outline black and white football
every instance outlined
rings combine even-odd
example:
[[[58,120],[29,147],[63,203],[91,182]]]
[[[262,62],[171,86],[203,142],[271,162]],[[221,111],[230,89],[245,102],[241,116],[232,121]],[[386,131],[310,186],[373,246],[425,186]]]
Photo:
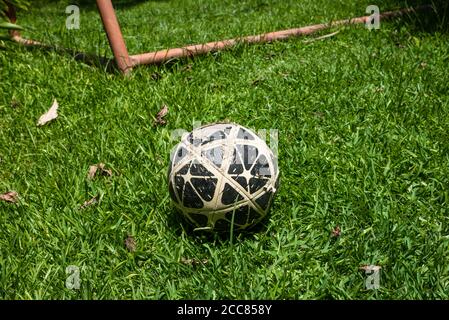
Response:
[[[197,128],[185,135],[172,152],[168,175],[169,192],[175,206],[198,229],[220,231],[230,230],[233,221],[234,230],[241,230],[255,225],[265,217],[273,200],[278,184],[279,172],[276,159],[273,153],[264,141],[250,130],[236,124],[212,124]]]

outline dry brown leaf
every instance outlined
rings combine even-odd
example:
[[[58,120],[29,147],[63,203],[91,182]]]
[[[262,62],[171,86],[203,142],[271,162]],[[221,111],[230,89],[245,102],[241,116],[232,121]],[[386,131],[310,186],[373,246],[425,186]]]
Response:
[[[89,179],[93,179],[97,173],[99,171],[101,175],[106,176],[112,176],[112,170],[108,169],[105,168],[105,164],[103,163],[98,163],[100,164],[92,165],[89,167],[88,176]]]
[[[125,247],[131,252],[135,252],[137,247],[136,242],[133,236],[129,234],[125,240]]]
[[[38,126],[42,126],[51,121],[52,120],[56,119],[58,117],[57,110],[59,106],[57,100],[55,99],[52,106],[51,107],[47,112],[40,117],[37,123]]]
[[[112,176],[112,171],[111,169],[107,169],[106,170],[105,165],[104,163],[100,163],[98,166],[100,170],[101,175],[106,176]]]
[[[168,114],[168,107],[167,105],[163,105],[162,109],[160,110],[156,116],[156,119],[154,123],[156,125],[164,125],[166,124],[166,120],[162,119]]]
[[[331,237],[336,237],[336,238],[340,236],[341,234],[341,230],[339,226],[336,226],[332,231],[331,235],[333,236]]]
[[[19,106],[20,108],[21,103],[15,98],[14,97],[11,101],[11,107],[14,109],[18,108]]]
[[[384,88],[382,87],[376,87],[374,90],[374,92],[379,93],[384,91]]]
[[[188,258],[181,257],[180,261],[182,264],[194,266],[198,265],[203,264],[203,265],[208,263],[208,259],[204,259],[200,260],[195,258],[191,259],[186,259]]]
[[[162,77],[162,76],[159,72],[155,72],[151,74],[151,78],[156,81],[161,79]]]
[[[324,118],[325,114],[322,112],[316,111],[318,112],[313,112],[313,115],[318,118]]]
[[[0,200],[12,203],[17,203],[18,201],[18,193],[14,191],[10,191],[3,194],[0,194]]]
[[[193,68],[192,64],[188,64],[184,66],[180,69],[181,72],[188,71],[192,71],[192,66]]]
[[[94,204],[98,203],[98,196],[99,195],[95,196],[91,199],[84,202],[80,207],[81,210],[86,208]]]
[[[262,78],[258,78],[254,80],[252,82],[251,80],[251,85],[256,86],[263,82],[265,80]]]
[[[89,179],[93,179],[96,173],[98,168],[97,165],[93,165],[89,167],[88,177]]]

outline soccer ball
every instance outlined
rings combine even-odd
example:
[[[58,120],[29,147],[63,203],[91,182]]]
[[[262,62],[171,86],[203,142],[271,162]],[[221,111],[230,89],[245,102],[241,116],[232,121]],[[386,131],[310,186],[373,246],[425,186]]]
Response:
[[[239,125],[218,123],[199,127],[184,136],[171,154],[168,176],[169,192],[175,206],[198,230],[229,231],[233,221],[235,230],[242,230],[257,224],[266,216],[278,186],[279,173],[277,164],[277,160],[265,142],[250,130]]]

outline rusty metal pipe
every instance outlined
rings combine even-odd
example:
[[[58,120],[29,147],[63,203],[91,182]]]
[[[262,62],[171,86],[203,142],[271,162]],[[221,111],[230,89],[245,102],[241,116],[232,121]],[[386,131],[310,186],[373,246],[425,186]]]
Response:
[[[97,5],[106,33],[118,67],[124,74],[129,74],[132,70],[133,64],[131,60],[123,37],[121,31],[111,0],[96,0]]]
[[[320,24],[298,28],[272,32],[263,34],[231,39],[220,41],[188,46],[179,48],[169,49],[135,55],[130,57],[134,66],[145,64],[159,64],[175,58],[192,57],[198,55],[225,49],[232,47],[239,43],[258,43],[271,42],[299,36],[309,35],[331,27],[352,24],[359,24],[367,22],[370,16],[364,16],[355,18],[336,21],[330,23]],[[432,6],[427,5],[415,8],[408,8],[395,11],[391,11],[380,14],[380,19],[394,18],[405,14],[414,12],[418,10],[428,9]]]
[[[298,36],[308,35],[336,26],[366,23],[370,17],[366,16],[332,22],[325,24],[319,24],[305,27],[272,32],[259,35],[251,36],[201,44],[140,54],[129,56],[112,4],[111,0],[96,0],[97,4],[117,65],[122,72],[127,74],[131,71],[133,67],[143,64],[159,64],[174,58],[190,57],[215,51],[227,49],[239,43],[259,43],[276,41]],[[408,8],[395,11],[391,11],[380,14],[380,19],[385,19],[392,18],[415,12],[420,10],[431,9],[432,5],[425,5],[414,8]],[[11,39],[26,46],[37,46],[48,47],[37,41],[22,38],[18,31],[11,31]],[[6,13],[12,23],[16,22],[16,14],[14,6],[10,5]]]

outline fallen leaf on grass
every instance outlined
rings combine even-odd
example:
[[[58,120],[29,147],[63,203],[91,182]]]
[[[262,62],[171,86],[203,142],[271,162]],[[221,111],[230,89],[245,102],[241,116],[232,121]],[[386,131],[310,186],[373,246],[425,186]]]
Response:
[[[253,86],[257,86],[265,80],[262,78],[258,78],[256,79],[252,81],[251,80],[251,85]]]
[[[92,165],[89,168],[88,177],[89,179],[93,179],[97,173],[98,170],[102,176],[112,176],[112,170],[108,169],[105,169],[105,164],[103,163],[98,163],[100,164]]]
[[[95,175],[98,168],[97,165],[93,165],[89,167],[88,177],[89,179],[93,179]]]
[[[186,259],[188,258],[181,257],[180,261],[182,264],[194,266],[198,265],[203,264],[203,265],[208,263],[208,261],[209,260],[205,259],[200,260],[195,258],[191,259]]]
[[[55,99],[52,106],[51,107],[47,112],[40,117],[37,123],[38,126],[42,126],[51,121],[52,120],[56,119],[58,117],[57,110],[59,106],[57,100]]]
[[[184,66],[180,69],[181,72],[188,71],[192,71],[192,66],[193,68],[192,64],[188,64]]]
[[[156,116],[156,119],[154,123],[156,125],[164,125],[166,124],[166,120],[162,119],[168,114],[168,106],[166,105],[164,105],[161,110],[160,110]]]
[[[19,106],[20,108],[21,103],[15,98],[14,97],[11,101],[11,107],[14,109],[18,108]]]
[[[131,252],[135,252],[136,250],[136,242],[133,236],[129,234],[125,240],[125,247]]]
[[[313,115],[318,118],[324,118],[325,116],[326,115],[322,112],[316,111],[318,112],[313,112]]]
[[[384,91],[384,88],[382,87],[377,87],[373,90],[375,93],[379,93]]]
[[[95,196],[91,199],[84,202],[83,205],[80,206],[80,210],[84,209],[94,204],[98,203],[98,196],[99,195]]]
[[[151,74],[151,78],[156,81],[161,79],[162,77],[162,76],[159,72],[155,72]]]
[[[267,60],[269,60],[273,59],[276,55],[277,54],[273,52],[269,52],[271,53],[265,54],[264,58]]]
[[[17,203],[18,201],[18,193],[14,191],[9,191],[9,192],[2,194],[0,194],[0,200],[12,203]]]
[[[338,238],[341,234],[341,230],[339,226],[337,226],[332,230],[331,235],[333,237]]]

